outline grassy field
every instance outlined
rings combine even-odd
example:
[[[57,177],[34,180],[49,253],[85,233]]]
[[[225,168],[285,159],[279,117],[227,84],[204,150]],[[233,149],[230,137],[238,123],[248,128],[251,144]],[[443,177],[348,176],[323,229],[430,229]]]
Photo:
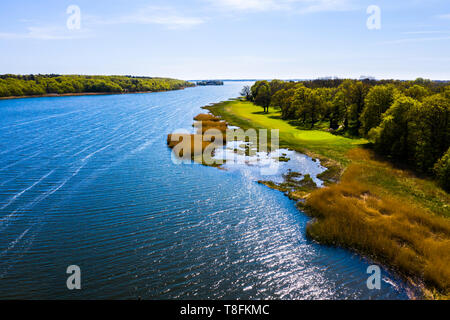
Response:
[[[316,190],[309,194],[301,208],[314,218],[307,228],[307,234],[312,238],[324,244],[347,247],[391,268],[410,281],[423,288],[424,295],[428,298],[450,298],[450,196],[430,179],[416,176],[413,172],[399,168],[388,161],[377,157],[367,146],[367,141],[360,139],[350,139],[319,130],[303,130],[281,119],[278,111],[273,109],[267,114],[263,113],[261,108],[249,102],[232,99],[206,108],[214,114],[220,116],[229,123],[244,128],[280,129],[280,146],[293,149],[321,159],[322,164],[330,168],[331,176],[339,177],[339,183],[329,183],[326,188]]]
[[[318,156],[326,157],[330,159],[336,160],[343,164],[347,163],[348,159],[344,156],[347,151],[359,145],[367,143],[364,139],[354,140],[332,134],[324,131],[314,130],[302,130],[281,119],[280,111],[271,108],[268,114],[262,112],[262,109],[249,102],[237,100],[233,100],[214,105],[212,112],[221,116],[226,120],[231,123],[246,129],[251,128],[280,129],[280,147],[288,147],[304,153],[314,153]]]

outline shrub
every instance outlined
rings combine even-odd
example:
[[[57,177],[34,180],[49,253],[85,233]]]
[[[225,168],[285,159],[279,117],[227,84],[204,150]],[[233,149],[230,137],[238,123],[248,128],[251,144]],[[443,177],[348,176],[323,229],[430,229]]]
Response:
[[[323,243],[351,248],[368,255],[375,260],[386,264],[405,275],[420,280],[437,289],[444,295],[450,294],[450,253],[448,249],[450,244],[450,221],[446,218],[437,216],[420,207],[406,202],[389,195],[382,194],[370,185],[363,184],[354,178],[365,174],[366,168],[358,164],[352,164],[345,172],[341,182],[332,186],[314,191],[307,200],[307,206],[311,215],[317,219],[307,226],[307,234],[314,239]]]
[[[195,117],[194,118],[195,121],[220,121],[220,118],[217,117],[213,115],[209,114],[200,114]]]
[[[197,133],[203,133],[211,129],[216,129],[222,132],[223,133],[225,133],[227,129],[227,125],[226,122],[220,121],[199,121],[195,123],[194,122],[194,127],[197,128],[198,128]],[[200,124],[201,126],[201,132],[200,131]]]
[[[449,148],[442,158],[438,160],[434,167],[434,171],[438,181],[441,186],[448,192],[450,191],[450,148]]]

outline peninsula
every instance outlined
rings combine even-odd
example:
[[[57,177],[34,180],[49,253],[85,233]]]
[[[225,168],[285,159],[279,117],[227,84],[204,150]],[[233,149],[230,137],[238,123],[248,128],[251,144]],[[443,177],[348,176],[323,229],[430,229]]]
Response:
[[[450,171],[449,140],[450,86],[446,83],[417,79],[416,81],[332,80],[321,80],[300,82],[260,81],[242,91],[243,98],[223,102],[206,107],[213,115],[230,124],[245,129],[255,128],[280,129],[280,147],[292,149],[319,159],[329,169],[320,176],[327,187],[308,190],[291,188],[289,181],[279,184],[268,181],[260,181],[267,186],[282,191],[298,202],[298,207],[313,218],[307,229],[307,236],[323,244],[348,248],[390,268],[421,289],[427,298],[448,298],[450,293],[450,251],[448,245],[450,238],[450,196],[448,192]]]

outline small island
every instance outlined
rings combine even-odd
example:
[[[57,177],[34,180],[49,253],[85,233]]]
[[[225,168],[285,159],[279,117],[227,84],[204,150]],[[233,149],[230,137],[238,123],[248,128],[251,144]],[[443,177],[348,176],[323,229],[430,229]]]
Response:
[[[224,84],[224,82],[220,80],[206,80],[202,81],[198,81],[195,83],[199,86],[223,86]]]

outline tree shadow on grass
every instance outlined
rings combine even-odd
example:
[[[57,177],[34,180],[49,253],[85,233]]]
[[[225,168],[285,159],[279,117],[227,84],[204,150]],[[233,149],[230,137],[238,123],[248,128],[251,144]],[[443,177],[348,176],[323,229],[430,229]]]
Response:
[[[307,123],[306,124],[299,120],[290,120],[286,122],[290,123],[289,124],[299,130],[313,130],[316,128],[311,128],[311,124]]]
[[[299,120],[288,120],[287,122],[291,125],[296,127],[300,127],[305,125]]]
[[[266,115],[268,118],[278,120],[283,120],[280,115],[272,114],[261,111],[257,111],[259,112],[252,112],[252,114],[259,115]]]
[[[413,175],[418,178],[423,179],[427,179],[432,180],[433,176],[428,172],[422,172],[412,164],[408,163],[406,159],[398,159],[378,153],[376,152],[374,144],[369,142],[359,145],[360,148],[366,150],[370,151],[370,155],[371,159],[382,163],[386,163],[391,164],[393,168],[402,170],[407,172]]]

